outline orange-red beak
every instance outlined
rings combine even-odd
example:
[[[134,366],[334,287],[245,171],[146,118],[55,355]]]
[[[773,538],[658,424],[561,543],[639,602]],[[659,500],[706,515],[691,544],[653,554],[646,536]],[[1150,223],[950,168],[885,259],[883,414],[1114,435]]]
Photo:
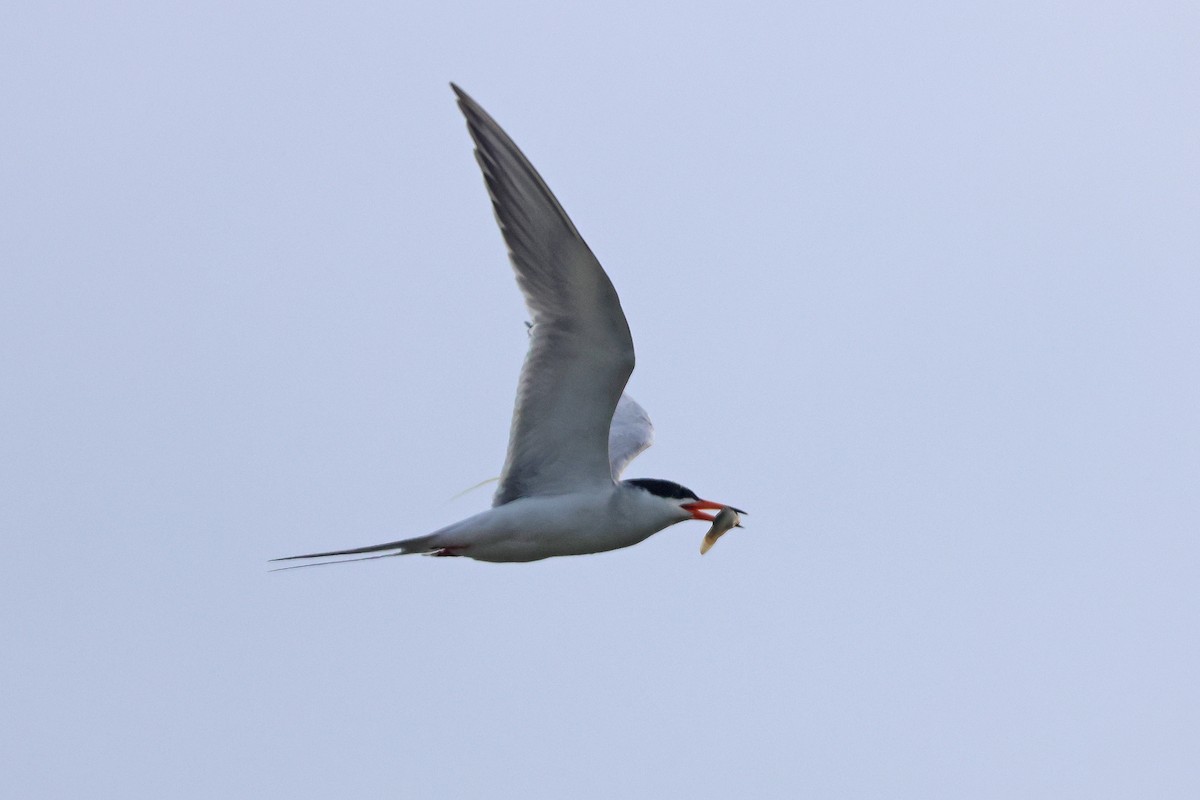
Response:
[[[705,500],[700,500],[682,504],[682,508],[691,512],[693,519],[707,521],[714,521],[716,516],[705,513],[701,510],[719,510],[725,507],[724,505]]]

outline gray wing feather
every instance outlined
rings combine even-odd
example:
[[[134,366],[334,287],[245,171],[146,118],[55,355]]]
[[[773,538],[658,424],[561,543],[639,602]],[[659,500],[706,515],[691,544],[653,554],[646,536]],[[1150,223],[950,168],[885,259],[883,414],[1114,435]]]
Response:
[[[619,480],[628,464],[653,443],[653,426],[645,410],[627,394],[622,394],[613,417],[609,439],[609,450],[612,475],[614,480]]]
[[[563,494],[613,481],[609,457],[609,432],[615,408],[634,366],[634,350],[629,328],[611,281],[543,180],[510,138],[475,101],[452,84],[476,147],[475,151],[516,276],[532,319],[530,347],[520,376],[506,459],[493,505],[500,505],[524,496]]]

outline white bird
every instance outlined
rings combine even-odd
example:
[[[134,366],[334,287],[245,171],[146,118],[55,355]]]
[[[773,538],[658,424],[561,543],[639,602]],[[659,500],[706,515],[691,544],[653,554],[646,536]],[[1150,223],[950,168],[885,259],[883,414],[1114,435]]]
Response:
[[[276,560],[306,559],[367,554],[461,556],[492,562],[528,562],[550,557],[602,552],[634,545],[666,527],[688,520],[714,521],[705,511],[725,508],[674,482],[656,479],[620,480],[624,468],[652,442],[653,428],[645,411],[623,392],[635,364],[632,338],[616,292],[608,276],[538,173],[499,125],[460,88],[451,83],[475,146],[475,151],[516,276],[532,319],[529,349],[520,377],[506,458],[492,508],[426,535],[371,546],[294,556]]]

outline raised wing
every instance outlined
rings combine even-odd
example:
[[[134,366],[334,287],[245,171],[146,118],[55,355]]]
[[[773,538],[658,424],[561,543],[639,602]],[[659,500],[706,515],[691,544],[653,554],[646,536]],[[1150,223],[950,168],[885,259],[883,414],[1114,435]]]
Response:
[[[476,153],[515,272],[533,323],[528,351],[519,382],[506,460],[494,500],[496,506],[528,495],[552,495],[611,485],[614,477],[609,461],[609,431],[616,405],[635,363],[630,331],[611,281],[540,176],[513,142],[478,104],[452,84],[476,147]]]
[[[645,410],[627,394],[622,394],[612,420],[609,438],[609,456],[613,480],[619,480],[626,466],[653,443],[653,426]]]

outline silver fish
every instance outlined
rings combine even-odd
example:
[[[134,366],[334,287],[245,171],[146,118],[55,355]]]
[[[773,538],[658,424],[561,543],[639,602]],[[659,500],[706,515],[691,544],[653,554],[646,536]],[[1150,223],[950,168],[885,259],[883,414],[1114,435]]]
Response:
[[[700,552],[703,556],[720,537],[734,527],[741,527],[739,514],[733,508],[725,506],[717,514],[710,529],[705,535],[701,545]]]

